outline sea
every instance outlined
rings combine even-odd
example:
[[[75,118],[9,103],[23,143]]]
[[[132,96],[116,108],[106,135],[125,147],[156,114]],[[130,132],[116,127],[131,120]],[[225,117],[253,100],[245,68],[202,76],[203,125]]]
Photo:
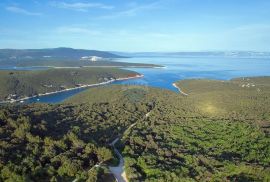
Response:
[[[147,63],[161,65],[164,67],[148,68],[123,68],[125,69],[132,70],[144,75],[144,77],[140,78],[114,82],[111,84],[134,85],[141,85],[166,89],[176,92],[178,91],[172,84],[178,80],[189,79],[208,79],[229,80],[236,77],[266,76],[270,76],[270,58],[248,58],[226,57],[190,57],[164,56],[160,57],[156,56],[151,57],[149,56],[145,57],[141,56],[141,57],[119,59],[116,61],[138,63]],[[26,100],[25,103],[33,103],[37,102],[46,103],[59,103],[70,97],[75,95],[87,89],[92,89],[90,88],[81,88],[83,89],[78,89],[39,97]],[[44,69],[44,67],[0,67],[3,70],[29,70]]]

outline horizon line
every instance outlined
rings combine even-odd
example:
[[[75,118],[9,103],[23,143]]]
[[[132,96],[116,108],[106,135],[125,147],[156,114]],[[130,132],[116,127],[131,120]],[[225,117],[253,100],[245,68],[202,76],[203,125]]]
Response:
[[[265,52],[263,53],[268,52],[269,54],[270,50],[180,50],[162,51],[157,50],[145,51],[131,51],[113,50],[101,50],[97,49],[83,48],[65,47],[59,46],[61,47],[53,47],[35,48],[0,48],[0,50],[34,50],[51,49],[59,49],[61,48],[83,50],[101,51],[108,52],[133,53],[172,53],[189,52]]]

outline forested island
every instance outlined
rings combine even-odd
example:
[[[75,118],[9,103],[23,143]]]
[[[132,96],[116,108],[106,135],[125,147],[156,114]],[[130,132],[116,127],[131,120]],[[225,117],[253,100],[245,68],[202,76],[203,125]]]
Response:
[[[119,137],[116,146],[124,158],[125,171],[129,181],[269,181],[270,175],[270,77],[255,77],[253,78],[239,78],[228,81],[210,80],[183,80],[176,83],[187,95],[166,90],[141,86],[114,85],[110,86],[93,88],[85,91],[59,104],[54,105],[42,104],[18,105],[14,104],[1,106],[0,115],[0,181],[115,181],[108,167],[117,164],[118,158],[110,143]]]

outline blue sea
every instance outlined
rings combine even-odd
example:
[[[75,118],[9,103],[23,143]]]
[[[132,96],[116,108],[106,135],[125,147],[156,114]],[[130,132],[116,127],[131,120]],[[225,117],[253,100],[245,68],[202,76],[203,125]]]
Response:
[[[270,76],[270,59],[262,58],[246,58],[202,57],[139,57],[135,58],[120,59],[116,61],[122,62],[145,63],[156,64],[165,66],[162,68],[128,68],[128,70],[132,70],[144,75],[143,78],[134,79],[122,81],[118,81],[112,84],[119,84],[144,85],[148,86],[155,87],[177,91],[172,85],[175,81],[184,79],[201,78],[213,79],[226,80],[237,77],[258,76]],[[58,103],[84,90],[85,88],[44,96],[37,98],[29,99],[26,103],[40,102],[49,103]],[[29,67],[27,68],[21,68],[25,70],[38,69]],[[1,70],[6,68],[0,68]]]
[[[185,79],[200,78],[227,80],[237,77],[258,76],[270,76],[270,59],[239,58],[232,58],[202,57],[204,58],[198,57],[148,57],[144,58],[132,58],[120,60],[126,62],[145,63],[156,64],[166,66],[163,68],[140,68],[128,69],[144,74],[144,77],[139,79],[122,81],[117,84],[135,84],[148,85],[154,87],[163,88],[175,91],[177,91],[177,89],[171,85],[176,81]]]

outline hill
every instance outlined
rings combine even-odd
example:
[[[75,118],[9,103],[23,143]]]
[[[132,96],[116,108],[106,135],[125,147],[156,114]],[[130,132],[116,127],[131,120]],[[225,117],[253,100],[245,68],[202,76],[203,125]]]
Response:
[[[46,105],[46,104],[2,106],[0,111],[0,144],[1,148],[0,159],[1,180],[9,180],[14,181],[18,179],[31,181],[50,180],[71,181],[76,179],[84,181],[89,180],[96,181],[98,177],[102,182],[108,175],[108,165],[116,164],[117,158],[109,144],[116,138],[120,137],[117,147],[124,157],[127,176],[130,181],[270,181],[270,142],[269,91],[269,77],[260,77],[256,78],[240,78],[225,82],[214,80],[188,80],[176,82],[189,96],[161,89],[138,86],[114,85],[107,87],[99,87],[84,91],[63,103],[56,105]],[[254,84],[256,88],[245,86],[248,84]],[[208,106],[202,106],[205,102]]]
[[[65,69],[50,69],[44,70],[22,71],[0,71],[0,100],[7,100],[11,101],[15,99],[17,100],[22,98],[36,96],[34,95],[49,93],[63,90],[73,88],[80,87],[92,84],[97,84],[103,82],[107,82],[112,81],[118,78],[132,77],[140,74],[135,72],[116,68],[67,68]]]
[[[1,149],[0,158],[0,180],[19,181],[72,181],[76,179],[80,181],[109,181],[114,181],[108,172],[107,163],[117,163],[117,159],[114,155],[109,143],[116,137],[121,135],[128,126],[137,120],[141,120],[151,106],[145,102],[136,104],[136,103],[125,100],[123,94],[112,100],[111,96],[107,94],[103,96],[111,101],[105,102],[102,100],[98,102],[83,102],[55,105],[42,104],[11,106],[0,106],[0,145]],[[96,93],[100,99],[104,93],[103,91],[107,92],[107,88],[101,88],[96,91],[102,91],[93,93],[87,92],[94,98]],[[115,89],[108,89],[111,91],[115,91],[119,89],[118,85]],[[101,167],[94,166],[101,164]]]
[[[0,67],[61,67],[160,67],[159,65],[138,63],[118,62],[114,59],[119,58],[126,58],[126,57],[114,54],[109,52],[92,50],[75,49],[69,48],[53,48],[51,49],[0,49]]]
[[[125,161],[125,167],[129,181],[266,181],[270,178],[269,174],[270,170],[269,161],[270,163],[270,147],[269,128],[270,124],[269,107],[270,98],[269,77],[257,77],[255,78],[241,78],[226,82],[215,80],[188,80],[180,81],[176,84],[182,87],[189,95],[176,94],[170,91],[154,89],[146,87],[126,86],[117,87],[115,86],[110,89],[95,88],[92,93],[86,91],[68,100],[69,103],[77,103],[116,102],[120,96],[122,102],[134,101],[136,104],[145,102],[152,104],[150,115],[146,120],[137,120],[132,130],[125,134],[118,146],[122,151]],[[249,84],[255,84],[257,88],[242,87],[243,84]],[[257,89],[261,89],[258,93]]]
[[[139,121],[133,129],[127,134],[119,145],[125,158],[125,165],[128,177],[132,181],[268,181],[270,178],[269,174],[270,170],[270,139],[269,135],[270,117],[270,110],[268,106],[270,101],[269,77],[261,77],[259,78],[241,78],[226,82],[214,80],[186,80],[177,82],[177,85],[186,92],[188,96],[181,94],[177,96],[171,94],[167,97],[159,96],[154,108],[146,121]],[[251,88],[246,86],[248,84],[255,84],[255,88]],[[244,83],[246,87],[241,87]]]
[[[160,67],[162,66],[151,64],[135,63],[121,62],[106,60],[100,60],[95,62],[87,60],[79,60],[75,61],[70,59],[61,60],[57,59],[35,59],[35,60],[5,61],[0,62],[0,66],[5,68],[6,67],[33,67],[48,67],[60,67],[58,68],[64,67],[62,68],[71,67],[77,68],[80,67],[138,67],[149,68],[156,67]]]
[[[23,59],[27,59],[48,58],[64,58],[73,59],[77,60],[84,56],[96,56],[106,58],[121,58],[124,56],[120,56],[109,52],[93,50],[78,49],[68,48],[52,48],[48,49],[0,49],[0,59],[10,59],[10,60],[14,59],[18,59],[18,60]]]
[[[196,108],[203,112],[207,114],[218,116],[226,115],[230,115],[232,117],[239,113],[251,119],[255,119],[259,115],[264,118],[268,120],[270,119],[270,113],[268,109],[267,105],[270,105],[270,77],[253,77],[251,78],[241,78],[233,79],[229,81],[211,80],[203,80],[199,79],[191,80],[183,80],[176,83],[181,90],[188,94],[188,97],[196,102]]]

